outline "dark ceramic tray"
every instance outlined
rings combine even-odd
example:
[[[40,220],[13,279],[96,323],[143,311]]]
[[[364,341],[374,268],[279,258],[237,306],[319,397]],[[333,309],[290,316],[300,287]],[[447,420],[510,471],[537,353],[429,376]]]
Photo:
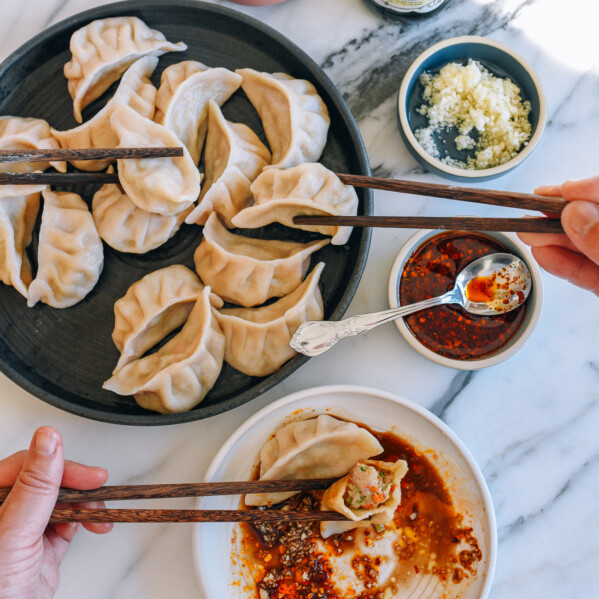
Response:
[[[42,400],[71,413],[106,422],[135,425],[159,425],[179,423],[209,417],[241,405],[273,387],[308,360],[301,355],[292,359],[274,374],[263,378],[248,377],[225,364],[217,383],[201,404],[185,414],[162,415],[144,410],[130,397],[122,397],[102,389],[102,382],[109,378],[119,355],[110,337],[114,322],[113,306],[132,283],[151,271],[179,262],[193,269],[193,253],[201,239],[201,227],[185,225],[167,244],[145,255],[122,254],[105,245],[105,266],[97,286],[84,300],[72,308],[57,310],[41,304],[27,309],[25,300],[11,287],[0,284],[0,370],[19,385]],[[329,109],[332,126],[321,162],[333,171],[369,175],[369,163],[357,126],[342,97],[318,65],[288,39],[258,21],[230,9],[191,0],[131,0],[88,10],[51,27],[25,44],[0,65],[0,114],[43,118],[59,130],[76,126],[62,66],[70,59],[69,40],[73,32],[96,18],[133,15],[165,34],[170,41],[185,41],[188,51],[163,55],[152,79],[157,86],[162,69],[175,62],[191,59],[231,69],[246,67],[272,72],[280,71],[312,81]],[[327,320],[342,317],[353,297],[366,262],[370,238],[370,229],[355,229],[346,246],[327,246],[315,254],[311,263],[326,262],[321,284]],[[240,90],[222,107],[226,119],[246,123],[266,142],[259,117]],[[242,231],[247,235],[307,242],[319,236],[275,225],[257,231]],[[358,188],[359,214],[372,214],[372,193]],[[89,120],[113,93],[117,84],[84,111],[84,120]],[[90,204],[96,187],[79,185],[76,190]],[[35,236],[29,253],[34,267],[38,241]]]

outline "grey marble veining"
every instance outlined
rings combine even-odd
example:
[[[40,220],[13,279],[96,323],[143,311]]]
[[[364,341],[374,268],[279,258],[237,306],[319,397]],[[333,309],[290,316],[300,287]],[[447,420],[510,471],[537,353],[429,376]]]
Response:
[[[483,470],[493,496],[498,520],[499,555],[491,599],[589,599],[598,596],[595,574],[599,564],[599,359],[599,299],[545,274],[545,304],[538,328],[517,357],[487,370],[471,373],[454,371],[429,362],[407,347],[392,324],[348,340],[300,369],[274,389],[246,405],[206,421],[158,429],[121,427],[84,420],[45,405],[0,376],[0,455],[25,447],[34,428],[43,424],[55,425],[63,434],[68,458],[109,467],[112,483],[199,481],[225,438],[255,411],[288,393],[319,384],[346,383],[369,385],[398,393],[434,411],[461,437]],[[547,129],[539,146],[525,164],[500,179],[481,185],[529,192],[537,185],[599,174],[599,54],[596,35],[597,9],[593,0],[565,4],[562,0],[450,0],[448,8],[427,20],[403,25],[383,21],[358,0],[291,0],[271,8],[246,8],[224,1],[217,3],[238,9],[265,22],[293,40],[317,61],[343,93],[359,124],[375,173],[437,182],[413,160],[401,142],[395,123],[396,92],[409,63],[433,42],[459,35],[485,35],[511,46],[535,67],[543,83],[549,108]],[[107,537],[78,536],[64,564],[59,598],[117,599],[177,597],[183,599],[199,597],[191,552],[191,527],[184,525],[121,525]],[[105,3],[98,0],[0,0],[0,57],[4,57],[43,28],[80,11]],[[387,279],[395,255],[411,231],[375,229],[368,264],[349,314],[387,308]],[[376,214],[475,215],[518,214],[513,210],[375,192]]]

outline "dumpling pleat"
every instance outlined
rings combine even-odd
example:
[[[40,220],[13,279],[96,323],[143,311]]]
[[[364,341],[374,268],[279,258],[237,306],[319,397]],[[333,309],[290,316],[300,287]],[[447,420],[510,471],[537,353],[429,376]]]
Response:
[[[129,363],[115,373],[112,378],[104,383],[103,388],[122,395],[133,395],[138,403],[144,408],[162,413],[175,413],[190,410],[204,398],[216,381],[222,367],[225,345],[224,335],[215,317],[213,307],[214,298],[209,287],[205,287],[193,307],[181,331],[166,344],[156,352]]]
[[[130,287],[124,296],[117,301],[114,306],[115,322],[112,338],[122,355],[114,371],[115,373],[127,364],[140,357],[186,321],[193,307],[204,288],[197,276],[183,265],[172,265],[148,274]]]
[[[175,44],[167,41],[164,35],[158,31],[150,29],[144,22],[135,17],[115,17],[94,21],[74,32],[70,40],[71,60],[65,64],[64,73],[68,81],[68,89],[73,101],[73,113],[78,124],[82,122],[81,111],[94,100],[99,97],[138,59],[148,55],[157,57],[167,52],[187,50],[187,46],[183,42]]]
[[[342,216],[357,215],[358,199],[354,187],[343,185],[335,173],[318,163],[308,163],[284,170],[265,170],[250,187],[255,199],[255,204],[243,210],[232,219],[233,226],[244,228],[258,228],[277,221],[286,226],[319,233],[332,236],[331,244],[342,245],[348,241],[352,228],[311,225],[296,225],[293,221],[294,217],[300,215],[325,215]]]
[[[28,306],[34,306],[39,300],[55,308],[67,308],[79,302],[95,287],[103,267],[103,247],[87,205],[77,194],[65,192],[53,192],[47,189],[42,192],[44,200],[38,250],[38,271],[29,288],[28,297]]]
[[[115,148],[118,142],[118,138],[112,131],[110,127],[110,117],[115,108],[120,105],[126,105],[130,107],[143,117],[153,119],[155,107],[155,99],[157,91],[149,79],[158,64],[158,58],[154,56],[148,56],[138,60],[132,64],[125,73],[114,95],[100,111],[90,120],[76,128],[66,131],[51,130],[62,148]],[[71,161],[74,167],[86,171],[95,171],[104,170],[110,162],[109,160],[96,160],[92,161]]]
[[[241,372],[250,376],[266,376],[274,372],[296,354],[289,346],[292,335],[300,324],[308,320],[321,320],[324,314],[322,298],[318,285],[319,279],[325,264],[320,262],[308,277],[294,292],[272,304],[259,308],[230,308],[217,311],[217,317],[226,338],[225,361]]]
[[[340,420],[329,415],[320,415],[316,417],[289,424],[280,429],[260,450],[260,480],[286,480],[302,478],[330,478],[344,476],[357,461],[369,458],[383,452],[383,447],[372,434],[353,423]],[[253,506],[266,505],[281,502],[297,493],[291,492],[246,495],[245,504]]]
[[[301,283],[308,269],[311,255],[326,245],[328,240],[316,241],[308,244],[248,238],[228,232],[214,212],[209,218],[204,228],[204,236],[194,255],[196,270],[204,283],[211,286],[215,293],[225,300],[246,307],[258,306],[273,297],[282,297],[294,291]]]

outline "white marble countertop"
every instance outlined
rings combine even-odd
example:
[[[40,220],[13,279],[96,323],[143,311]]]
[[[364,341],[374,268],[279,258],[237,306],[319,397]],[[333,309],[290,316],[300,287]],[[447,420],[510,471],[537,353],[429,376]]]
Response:
[[[498,519],[499,555],[491,599],[588,598],[597,596],[596,570],[599,566],[599,351],[599,299],[545,273],[545,304],[540,324],[524,349],[514,359],[481,372],[461,372],[441,367],[418,355],[404,342],[392,324],[359,338],[349,339],[319,359],[313,360],[259,399],[211,419],[174,427],[140,428],[109,425],[79,418],[43,404],[0,374],[0,456],[26,447],[35,427],[48,424],[62,431],[68,458],[109,468],[111,484],[198,481],[225,438],[253,412],[287,393],[320,384],[349,383],[373,386],[394,392],[432,410],[454,429],[478,461],[489,485]],[[361,0],[290,0],[272,8],[236,7],[281,31],[313,57],[341,90],[358,120],[375,173],[432,181],[439,180],[421,170],[403,146],[396,127],[394,109],[397,88],[409,62],[426,47],[439,40],[463,34],[484,35],[507,44],[531,61],[544,85],[549,107],[547,128],[539,146],[523,166],[487,186],[529,192],[536,185],[599,174],[599,65],[595,1],[583,0],[568,7],[562,0],[454,0],[436,17],[405,26],[385,22],[365,8]],[[197,598],[189,525],[121,525],[104,538],[80,533],[63,564],[59,599]],[[99,0],[1,0],[0,59],[42,29],[77,12],[105,3]],[[387,308],[387,278],[395,255],[410,233],[406,230],[374,230],[367,268],[349,314]],[[508,209],[443,203],[439,200],[415,198],[400,203],[390,194],[375,191],[376,214],[510,214]]]

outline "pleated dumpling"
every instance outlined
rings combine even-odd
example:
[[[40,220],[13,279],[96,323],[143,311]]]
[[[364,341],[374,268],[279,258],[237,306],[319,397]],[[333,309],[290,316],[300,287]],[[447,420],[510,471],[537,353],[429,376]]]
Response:
[[[315,162],[320,158],[326,143],[330,120],[327,108],[314,87],[310,82],[294,78],[284,73],[265,73],[246,68],[235,71],[243,76],[242,88],[259,114],[272,152],[272,164],[269,168],[289,168],[305,162]]]
[[[42,192],[44,200],[38,248],[38,271],[29,288],[28,297],[28,306],[34,306],[39,300],[55,308],[67,308],[81,301],[94,287],[98,280],[103,267],[103,246],[86,203],[76,193],[56,192],[47,189]]]
[[[212,213],[203,229],[203,238],[194,255],[196,270],[203,282],[211,287],[214,292],[226,301],[247,307],[258,306],[273,297],[281,297],[294,291],[301,283],[309,267],[311,255],[327,244],[329,240],[321,240],[306,244],[282,241],[250,238],[230,233],[221,223],[217,215]]]
[[[208,110],[207,104],[212,100],[220,106],[240,87],[242,77],[222,67],[212,68],[195,61],[185,61],[169,66],[163,71],[156,101],[156,121],[175,133],[187,148],[195,164],[198,164],[206,135]]]
[[[146,253],[166,243],[179,229],[190,209],[174,215],[164,215],[148,212],[140,208],[132,201],[118,184],[105,184],[94,195],[92,203],[92,214],[100,237],[109,245],[118,251],[126,253]],[[111,173],[115,170],[110,166],[107,172]]]
[[[11,285],[22,295],[26,298],[28,297],[28,288],[32,279],[31,267],[26,252],[26,248],[30,243],[39,208],[40,192],[46,187],[42,185],[19,186],[5,185],[0,187],[0,281],[5,284]]]
[[[172,265],[150,273],[131,285],[124,296],[117,301],[114,306],[115,322],[112,338],[121,355],[114,372],[119,370],[128,363],[140,357],[186,321],[196,301],[203,291],[204,287],[197,275],[183,265]],[[218,300],[215,296],[212,303],[220,307]]]
[[[186,43],[170,43],[161,32],[149,28],[144,22],[135,17],[113,17],[94,21],[74,32],[70,40],[71,59],[64,67],[64,74],[68,81],[68,90],[73,100],[74,117],[78,123],[82,122],[81,111],[94,100],[101,96],[136,60],[149,55],[158,57],[167,52],[187,50]]]
[[[349,238],[352,228],[343,226],[297,225],[293,223],[293,217],[301,215],[324,215],[345,216],[357,214],[358,198],[353,187],[344,185],[334,173],[318,163],[307,163],[285,170],[268,170],[262,173],[250,187],[255,199],[255,204],[243,210],[231,220],[233,225],[240,228],[257,228],[275,222],[291,227],[332,236],[331,244],[344,245]]]
[[[198,204],[185,220],[189,224],[195,223],[203,225],[212,212],[218,212],[227,227],[232,228],[231,218],[251,203],[251,184],[270,160],[270,153],[251,129],[244,124],[227,122],[216,103],[210,102],[208,106],[208,131],[204,158],[206,176]]]
[[[286,480],[340,477],[348,473],[355,463],[380,454],[384,449],[373,434],[353,423],[341,420],[328,415],[320,415],[316,417],[289,424],[281,428],[260,450],[260,480]],[[295,492],[282,492],[246,495],[245,504],[251,506],[259,506],[278,503],[296,494]]]
[[[409,469],[405,460],[399,459],[393,462],[366,459],[357,462],[346,476],[337,481],[325,491],[321,503],[321,509],[337,511],[353,522],[321,522],[321,533],[324,538],[361,526],[366,523],[387,523],[393,520],[394,514],[401,501],[401,481]]]
[[[190,207],[197,199],[200,193],[200,174],[186,149],[173,133],[161,125],[141,116],[130,107],[121,105],[115,108],[110,118],[110,125],[118,140],[118,147],[183,147],[184,156],[171,158],[149,158],[117,160],[120,183],[128,196],[136,205],[147,211],[165,215],[177,214]]]
[[[204,398],[216,381],[222,368],[225,343],[224,336],[215,317],[211,301],[211,292],[209,287],[205,287],[193,307],[188,319],[180,332],[155,353],[131,362],[116,372],[114,376],[103,384],[103,388],[121,395],[133,395],[141,407],[163,413],[176,413],[190,410]]]
[[[113,133],[110,127],[110,117],[116,107],[120,105],[125,105],[129,106],[142,116],[149,119],[154,118],[156,89],[149,79],[158,64],[158,58],[154,56],[148,56],[138,60],[131,65],[123,76],[115,93],[105,106],[91,119],[85,123],[73,129],[66,131],[52,130],[53,135],[59,141],[61,148],[115,148],[118,142],[117,136]],[[111,161],[107,160],[96,160],[92,161],[70,161],[77,169],[88,171],[95,171],[104,170]]]
[[[291,338],[300,324],[307,321],[322,320],[324,314],[322,297],[318,285],[319,279],[325,263],[319,263],[301,285],[290,294],[269,305],[258,308],[233,308],[223,309],[218,312],[218,319],[226,339],[225,361],[239,371],[250,376],[262,377],[273,373],[296,354],[289,346]]]
[[[47,150],[60,149],[60,144],[52,135],[51,129],[48,123],[42,119],[11,116],[0,116],[0,150],[21,150],[40,149]],[[56,162],[28,162],[20,163],[0,162],[0,172],[28,172],[43,171],[52,166],[60,172],[66,172],[66,161]]]

